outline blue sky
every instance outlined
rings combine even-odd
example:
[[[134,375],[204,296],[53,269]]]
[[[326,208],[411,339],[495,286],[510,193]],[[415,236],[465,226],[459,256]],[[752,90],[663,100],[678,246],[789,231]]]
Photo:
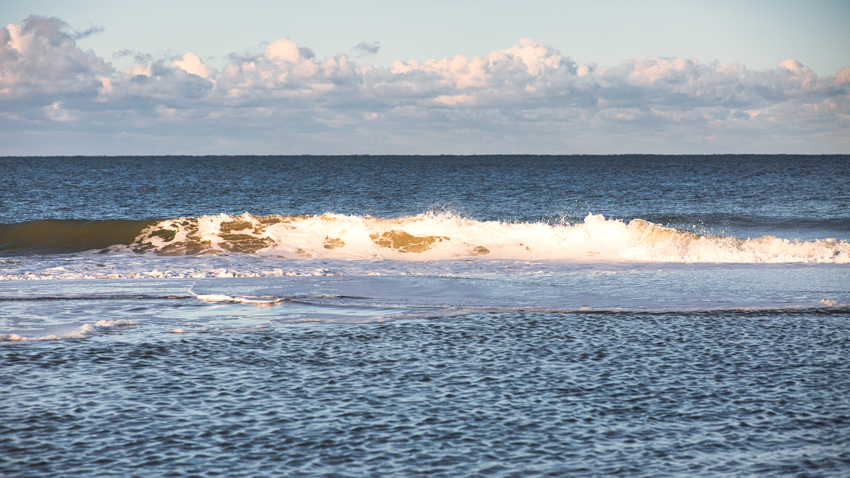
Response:
[[[0,34],[0,154],[273,154],[607,153],[850,152],[850,64],[850,1],[732,1],[568,2],[442,1],[409,3],[385,1],[244,2],[204,1],[165,2],[49,1],[11,2],[0,1]]]

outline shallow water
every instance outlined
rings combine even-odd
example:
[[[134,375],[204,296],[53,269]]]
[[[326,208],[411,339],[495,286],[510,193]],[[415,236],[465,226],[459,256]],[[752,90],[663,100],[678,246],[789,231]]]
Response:
[[[8,475],[64,476],[69,474],[247,476],[262,474],[313,476],[435,475],[442,476],[660,476],[777,475],[842,476],[850,464],[850,366],[846,359],[850,350],[847,311],[809,309],[798,311],[691,313],[497,313],[367,324],[276,323],[272,331],[103,336],[81,341],[2,348],[4,419],[0,427],[3,468]]]

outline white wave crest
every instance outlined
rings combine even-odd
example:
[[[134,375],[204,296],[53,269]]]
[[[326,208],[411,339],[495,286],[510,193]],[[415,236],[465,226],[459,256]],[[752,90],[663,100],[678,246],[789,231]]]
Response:
[[[636,218],[627,224],[623,221],[590,214],[579,224],[521,223],[470,220],[450,213],[435,214],[431,213],[395,219],[329,213],[313,216],[254,216],[246,213],[240,216],[221,215],[167,220],[149,228],[138,238],[134,247],[138,251],[152,251],[162,255],[200,255],[226,253],[256,253],[283,258],[384,259],[430,261],[483,256],[488,259],[538,260],[615,260],[627,259],[672,262],[850,262],[850,243],[833,239],[821,241],[790,241],[768,236],[747,240],[726,236],[707,236],[665,227]]]

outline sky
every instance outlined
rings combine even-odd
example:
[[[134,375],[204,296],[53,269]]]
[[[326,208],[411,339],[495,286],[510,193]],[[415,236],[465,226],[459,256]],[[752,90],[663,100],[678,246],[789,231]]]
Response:
[[[395,2],[378,0],[291,2],[159,1],[121,2],[93,0],[23,2],[0,0],[0,155],[293,154],[369,154],[850,153],[850,1],[653,1],[637,2],[467,1]]]

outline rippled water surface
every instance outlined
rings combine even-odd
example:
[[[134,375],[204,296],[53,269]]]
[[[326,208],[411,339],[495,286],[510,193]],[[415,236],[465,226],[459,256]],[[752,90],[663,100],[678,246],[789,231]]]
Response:
[[[741,312],[680,314],[556,313],[500,313],[371,324],[280,324],[265,333],[172,335],[153,341],[139,336],[126,340],[104,337],[84,341],[1,348],[4,418],[0,426],[0,460],[5,475],[65,476],[75,474],[126,476],[224,475],[351,476],[401,475],[474,476],[675,476],[762,475],[845,476],[850,466],[850,337],[847,313],[816,309],[781,313]]]
[[[505,476],[761,476],[850,477],[850,156],[625,156],[0,158],[0,369],[0,476],[33,476]]]

